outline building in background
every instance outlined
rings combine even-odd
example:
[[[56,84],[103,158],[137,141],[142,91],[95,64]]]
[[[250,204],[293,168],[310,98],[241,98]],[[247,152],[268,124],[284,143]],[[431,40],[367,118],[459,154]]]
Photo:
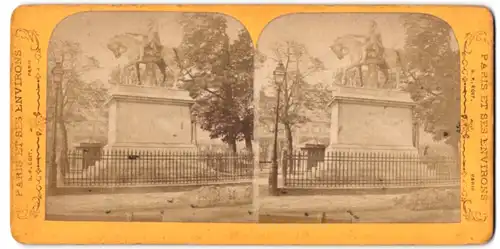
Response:
[[[296,127],[292,130],[293,138],[293,149],[298,150],[306,145],[310,143],[321,144],[328,146],[329,142],[329,136],[330,122],[326,115],[312,115],[309,117],[310,121]],[[270,161],[272,156],[274,138],[273,127],[275,117],[265,116],[259,116],[261,126],[257,125],[258,129],[257,134],[259,146],[259,161],[264,162]],[[278,129],[278,151],[281,155],[287,146],[285,131],[282,124],[279,124]]]

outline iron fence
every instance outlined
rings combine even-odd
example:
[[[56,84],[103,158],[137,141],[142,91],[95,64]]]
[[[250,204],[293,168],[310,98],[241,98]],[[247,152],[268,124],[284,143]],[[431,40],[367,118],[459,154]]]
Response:
[[[90,153],[84,150],[73,150],[68,153],[68,172],[64,173],[63,180],[65,186],[109,186],[132,185],[188,185],[197,184],[201,185],[208,184],[252,180],[254,168],[253,156],[248,153],[187,152],[177,151],[147,151],[125,150],[102,150],[97,153]]]
[[[459,185],[460,175],[458,162],[452,158],[444,156],[436,157],[428,157],[410,153],[384,152],[354,152],[337,151],[325,153],[317,153],[295,152],[286,154],[283,166],[284,186],[294,188],[376,188],[399,187],[409,187],[414,186],[418,187],[437,186],[452,186]]]

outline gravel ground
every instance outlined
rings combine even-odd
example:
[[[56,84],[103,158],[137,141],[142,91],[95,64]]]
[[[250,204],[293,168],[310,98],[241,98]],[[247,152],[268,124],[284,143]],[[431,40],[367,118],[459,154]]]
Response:
[[[292,196],[265,196],[256,200],[256,208],[250,203],[244,203],[232,205],[218,205],[214,207],[199,207],[185,202],[187,192],[148,193],[73,195],[48,196],[46,202],[46,215],[47,220],[126,221],[129,214],[133,212],[135,221],[208,222],[256,222],[259,216],[260,222],[302,222],[310,222],[317,223],[323,211],[326,215],[328,222],[460,222],[459,202],[456,207],[448,205],[438,205],[432,209],[433,203],[442,203],[441,199],[447,201],[449,194],[444,195],[440,192],[426,190],[410,194],[376,195],[342,195]],[[424,207],[416,210],[417,205]]]
[[[80,195],[71,195],[49,196],[46,201],[46,219],[51,220],[108,221],[146,221],[187,222],[257,222],[257,217],[250,198],[250,203],[244,199],[240,201],[235,201],[233,194],[232,199],[224,201],[224,190],[230,189],[240,191],[248,191],[248,186],[234,186],[234,187],[206,189],[202,188],[196,190],[183,192],[153,193],[104,194]],[[210,191],[217,191],[217,198],[218,202],[209,207],[201,205],[197,199],[192,197],[202,195],[210,198]],[[235,198],[243,198],[246,196],[238,196]]]
[[[393,199],[398,195],[365,195],[351,196],[337,195],[331,196],[322,195],[318,196],[282,196],[272,197],[270,196],[262,199],[259,203],[261,213],[272,212],[309,212],[336,212],[350,210],[374,210],[385,209],[393,207]]]
[[[446,210],[435,210],[415,211],[404,209],[393,208],[389,209],[366,211],[362,211],[352,212],[352,215],[346,212],[326,212],[325,215],[324,223],[456,223],[460,222],[460,209]],[[259,219],[259,223],[320,223],[321,214],[317,212],[295,212],[292,211],[284,213],[273,213],[269,212],[260,214]]]
[[[46,213],[54,215],[74,215],[75,213],[104,212],[108,210],[119,211],[134,211],[157,210],[168,208],[179,207],[179,204],[174,201],[184,193],[182,192],[175,192],[173,193],[168,193],[114,194],[75,195],[48,196],[46,202]]]
[[[241,205],[239,206],[234,206],[210,208],[181,208],[159,209],[152,209],[145,211],[135,211],[131,217],[131,212],[113,210],[99,211],[59,214],[47,214],[47,220],[70,221],[116,221],[157,222],[206,222],[229,223],[246,223],[257,222],[257,218],[256,213],[252,211],[252,206],[246,205]],[[165,212],[162,215],[161,211]]]
[[[326,223],[377,222],[387,223],[394,222],[419,222],[424,223],[441,222],[460,222],[460,206],[459,202],[449,202],[450,190],[435,190],[427,189],[406,194],[378,195],[337,195],[297,196],[268,196],[259,200],[259,221],[265,223],[283,223],[287,222],[296,223],[318,223],[323,212],[327,218]],[[426,208],[421,208],[423,202]]]

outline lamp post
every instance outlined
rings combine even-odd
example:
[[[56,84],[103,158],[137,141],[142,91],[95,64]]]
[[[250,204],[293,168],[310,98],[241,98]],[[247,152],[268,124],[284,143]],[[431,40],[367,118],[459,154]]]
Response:
[[[274,128],[274,139],[272,161],[272,167],[271,174],[269,179],[269,183],[270,189],[269,188],[270,195],[278,195],[278,154],[278,134],[279,114],[279,110],[281,90],[281,85],[285,78],[286,71],[283,64],[280,62],[276,68],[273,73],[274,78],[274,82],[277,86],[277,95],[276,108],[275,112],[276,114]]]
[[[52,142],[52,147],[51,164],[49,178],[49,191],[55,191],[57,184],[58,177],[57,156],[57,120],[59,112],[59,94],[64,72],[62,68],[62,62],[56,62],[56,64],[52,71],[52,83],[54,87],[55,99],[54,111],[53,115],[52,126],[52,135],[53,133]]]

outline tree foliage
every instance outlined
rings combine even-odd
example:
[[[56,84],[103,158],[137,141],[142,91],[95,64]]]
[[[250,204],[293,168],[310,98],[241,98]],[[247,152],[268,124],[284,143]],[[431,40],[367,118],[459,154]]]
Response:
[[[441,140],[454,147],[458,148],[459,138],[457,128],[460,118],[460,96],[459,61],[458,51],[453,49],[452,43],[456,42],[450,26],[439,18],[418,14],[407,14],[402,17],[405,29],[405,52],[404,65],[409,78],[406,89],[410,92],[412,99],[417,103],[416,114],[417,119],[423,124],[425,131],[433,134],[435,140]]]
[[[275,44],[272,54],[266,57],[276,62],[282,62],[285,69],[285,76],[283,82],[277,82],[270,78],[270,84],[262,89],[259,102],[261,114],[259,118],[260,124],[264,127],[271,127],[275,120],[277,96],[276,92],[280,92],[279,113],[279,122],[285,130],[288,150],[292,150],[293,144],[293,129],[310,121],[317,116],[321,116],[325,114],[327,104],[330,99],[330,92],[326,84],[319,82],[312,82],[309,77],[325,69],[323,62],[317,58],[309,54],[305,45],[294,41],[288,41]]]
[[[192,110],[193,115],[202,129],[209,131],[211,138],[219,138],[230,145],[233,151],[236,151],[236,141],[245,140],[246,147],[251,151],[253,135],[253,67],[254,51],[252,41],[246,30],[240,30],[236,39],[233,42],[227,33],[227,21],[225,16],[210,14],[186,14],[180,22],[183,29],[183,39],[181,45],[176,51],[176,59],[181,72],[180,80],[183,88],[189,91],[191,96],[196,100]]]
[[[107,91],[102,82],[98,81],[87,82],[82,79],[83,75],[91,70],[99,69],[99,63],[95,58],[84,56],[78,42],[53,40],[49,46],[49,52],[48,97],[47,101],[48,111],[47,120],[51,129],[56,121],[56,130],[49,132],[51,134],[57,134],[57,140],[56,147],[52,148],[54,154],[60,153],[60,163],[64,166],[68,165],[66,156],[70,139],[76,134],[69,134],[70,130],[88,129],[90,122],[97,122],[92,125],[102,132],[101,128],[106,126],[106,108],[104,108],[104,104],[107,99]],[[57,63],[60,63],[62,67],[62,80],[59,82],[54,81],[55,77],[52,72]],[[87,137],[89,132],[96,133],[95,129],[87,132]],[[103,133],[99,138],[106,137]]]

